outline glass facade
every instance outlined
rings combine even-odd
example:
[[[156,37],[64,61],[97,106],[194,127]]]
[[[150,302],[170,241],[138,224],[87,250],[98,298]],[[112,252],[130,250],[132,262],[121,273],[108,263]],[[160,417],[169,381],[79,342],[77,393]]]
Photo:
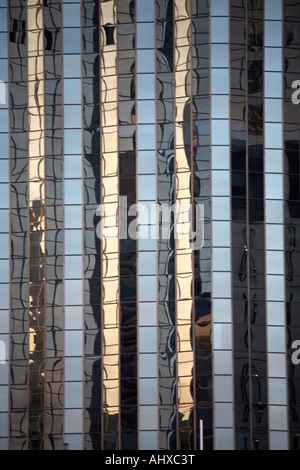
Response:
[[[297,88],[300,84],[300,2],[291,0],[0,0],[0,449],[7,450],[225,450],[299,450],[300,368],[295,351],[300,343],[298,249],[300,185],[299,110]]]

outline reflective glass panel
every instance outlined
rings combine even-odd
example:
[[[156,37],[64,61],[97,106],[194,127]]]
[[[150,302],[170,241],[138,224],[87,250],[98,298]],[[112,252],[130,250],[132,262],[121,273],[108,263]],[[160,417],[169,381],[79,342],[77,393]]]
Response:
[[[151,50],[137,50],[137,73],[154,73],[155,71],[155,59],[154,50],[149,49]]]
[[[140,379],[139,382],[139,390],[140,404],[157,404],[157,379]]]
[[[268,335],[268,352],[281,353],[279,352],[284,353],[285,351],[285,331],[283,327],[269,326],[267,331]]]
[[[227,120],[218,120],[212,119],[211,123],[212,141],[212,145],[229,145],[229,121]]]
[[[149,378],[153,377],[153,378],[157,377],[157,355],[155,354],[140,354],[139,357],[139,376],[143,378],[149,377]]]
[[[265,43],[266,46],[279,47],[283,46],[282,45],[282,24],[281,22],[273,21],[265,21],[265,29],[264,33]]]
[[[157,429],[158,425],[157,407],[153,406],[140,406],[139,410],[140,416],[140,429],[143,430],[153,430]]]
[[[153,327],[142,327],[140,328],[139,329],[139,349],[141,353],[146,353],[155,352],[157,349],[157,328]]]
[[[282,97],[282,74],[279,72],[265,72],[265,97],[268,98],[278,98]]]
[[[155,176],[153,175],[140,175],[138,179],[138,194],[139,200],[144,201],[151,200],[155,201],[156,199],[156,185]],[[150,213],[148,217],[150,221]]]
[[[73,204],[73,205],[82,203],[82,180],[77,179],[79,180],[74,179],[70,180],[66,179],[65,182],[65,204]]]
[[[80,27],[80,20],[81,16],[80,3],[76,3],[69,5],[64,2],[63,7],[63,26],[66,27]]]
[[[214,340],[214,348],[216,349],[229,350],[232,348],[231,329],[231,325],[229,324],[214,324],[213,328]]]
[[[65,433],[78,433],[82,432],[82,431],[83,420],[82,409],[66,409],[65,412]]]
[[[82,302],[82,289],[83,289],[81,280],[66,280],[65,285],[65,301],[66,305],[80,305]]]
[[[220,403],[215,403],[215,423],[214,423],[216,427],[224,427],[229,428],[233,426],[233,411],[232,404]]]
[[[229,61],[229,48],[227,44],[212,44],[211,47],[211,66],[214,67],[228,67]]]
[[[83,403],[82,401],[83,397],[83,391],[82,382],[65,382],[64,395],[65,404],[65,408],[78,408],[82,407]]]
[[[76,78],[81,77],[81,56],[78,54],[74,55],[66,55],[65,54],[63,63],[64,65],[64,78]],[[77,101],[75,102],[79,103],[81,100],[81,90],[80,93],[76,95]]]
[[[214,380],[214,384],[215,388],[214,387],[215,394],[214,398],[216,402],[232,402],[232,377],[230,376],[215,376]]]
[[[144,100],[149,99],[154,99],[155,97],[155,75],[153,74],[138,74],[137,77],[137,98],[140,99]]]
[[[67,54],[80,53],[81,45],[81,40],[80,42],[81,37],[80,30],[79,28],[64,28],[63,33],[63,37],[64,53]]]
[[[265,0],[265,17],[266,19],[279,20],[282,18],[282,0]]]
[[[137,45],[138,49],[150,49],[154,48],[154,36],[155,34],[154,23],[137,23]]]
[[[82,356],[83,350],[83,335],[82,331],[66,331],[65,334],[65,355],[68,356]]]
[[[282,50],[283,49],[279,48],[266,47],[264,50],[265,56],[264,66],[266,71],[280,71],[282,68]]]
[[[229,2],[226,0],[211,0],[211,15],[220,16],[228,16],[229,12]]]
[[[217,18],[212,17],[211,20],[211,42],[214,43],[225,43],[229,41],[229,23],[228,18],[216,17]]]

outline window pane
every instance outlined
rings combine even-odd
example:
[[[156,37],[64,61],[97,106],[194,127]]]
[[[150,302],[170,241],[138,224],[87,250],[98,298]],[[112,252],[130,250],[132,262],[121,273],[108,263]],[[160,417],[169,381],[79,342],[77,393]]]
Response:
[[[231,290],[230,273],[225,273],[215,272],[213,278],[213,289],[214,295],[215,297],[226,298],[230,298],[231,294]]]
[[[137,98],[140,99],[154,99],[155,97],[155,78],[154,74],[138,74],[137,77]]]
[[[229,121],[227,120],[214,120],[214,118],[211,122],[212,130],[212,145],[229,145]]]
[[[214,94],[228,94],[229,92],[229,70],[226,68],[212,68],[211,71],[211,93]]]
[[[138,179],[138,196],[139,200],[144,201],[142,200],[148,201],[146,200],[155,201],[156,199],[156,187],[155,176],[153,175],[140,175]],[[149,219],[151,214],[148,215]]]
[[[282,124],[272,123],[266,123],[265,126],[265,144],[266,148],[275,148],[279,149],[282,148],[283,144],[282,139]]]
[[[214,43],[227,43],[229,40],[229,25],[228,18],[222,18],[218,17],[216,18],[212,17],[211,20],[211,42]]]
[[[232,402],[232,377],[230,376],[215,376],[214,383],[215,381],[215,396],[214,398],[216,402]]]
[[[72,205],[81,204],[82,202],[82,180],[77,179],[79,180],[73,179],[75,180],[70,180],[66,179],[65,182],[65,204],[74,204]]]
[[[224,427],[228,428],[233,427],[233,413],[232,404],[219,403],[215,403],[215,426],[218,427]]]
[[[282,70],[282,49],[280,48],[272,48],[266,47],[265,50],[265,70],[268,71],[278,71]]]
[[[155,101],[153,100],[145,100],[141,101],[138,101],[137,106],[137,115],[138,123],[155,123]]]
[[[65,401],[65,405],[64,403],[65,408],[78,408],[82,407],[83,403],[83,391],[82,382],[65,382],[65,395],[64,397]]]
[[[81,77],[81,57],[78,53],[77,55],[65,55],[63,60],[64,66],[64,77],[77,78]],[[80,93],[76,96],[77,100],[77,103],[81,101],[81,90]]]
[[[214,338],[214,348],[217,349],[229,350],[232,348],[231,331],[231,325],[229,324],[214,324],[213,330]]]
[[[65,301],[66,305],[78,305],[82,304],[82,281],[80,280],[66,280],[65,285]]]
[[[268,98],[268,97],[273,98],[278,98],[282,97],[282,74],[279,72],[266,72],[265,75],[265,97]]]
[[[64,28],[63,33],[64,54],[80,53],[81,46],[80,41],[81,36],[80,33],[80,29],[78,28]]]
[[[139,359],[139,376],[144,378],[149,377],[153,377],[153,378],[157,377],[157,355],[155,354],[140,354]]]
[[[140,404],[157,404],[157,396],[158,392],[157,385],[157,379],[140,379],[139,384],[139,396]]]
[[[138,50],[137,53],[137,73],[154,73],[155,71],[155,59],[154,50]]]
[[[229,48],[227,44],[212,44],[211,47],[211,66],[214,67],[228,67],[229,63]]]
[[[64,428],[65,433],[78,433],[82,432],[82,409],[73,409],[69,410],[65,410],[65,430]]]
[[[139,346],[140,352],[144,353],[155,352],[157,349],[157,328],[153,327],[141,327],[143,328],[139,328]]]
[[[278,20],[282,19],[282,0],[265,0],[265,18],[267,19]]]
[[[81,126],[82,121],[82,117],[81,113],[82,109],[80,105],[65,105],[64,108],[64,127],[67,128],[80,128]]]
[[[154,23],[145,23],[141,24],[137,23],[137,45],[138,49],[149,49],[154,48],[154,38],[155,32],[154,27]]]
[[[83,340],[82,335],[82,331],[66,331],[65,334],[65,355],[68,356],[82,356],[83,348],[82,342]]]
[[[158,425],[157,407],[153,406],[140,406],[139,410],[140,414],[140,429],[143,430],[153,430],[157,429]]]
[[[229,12],[229,4],[228,0],[211,0],[211,15],[220,16],[228,16]]]
[[[280,353],[280,352],[284,353],[285,351],[285,331],[283,327],[275,327],[271,326],[273,327],[268,327],[267,331],[268,333],[268,350],[269,352]]]
[[[282,100],[278,99],[266,99],[265,102],[265,121],[268,122],[281,122],[282,120]]]
[[[66,27],[80,27],[80,17],[81,19],[80,3],[76,4],[67,5],[63,4],[63,26]]]
[[[150,2],[149,0],[139,0],[137,3],[137,21],[154,21],[154,2]]]
[[[265,40],[265,45],[267,46],[280,47],[282,46],[282,22],[272,21],[266,21],[265,24],[265,30],[264,34]]]

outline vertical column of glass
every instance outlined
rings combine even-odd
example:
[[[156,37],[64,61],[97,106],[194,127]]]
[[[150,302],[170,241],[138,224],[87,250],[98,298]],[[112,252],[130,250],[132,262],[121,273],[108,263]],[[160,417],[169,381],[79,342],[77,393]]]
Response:
[[[118,117],[118,48],[117,17],[118,13],[117,2],[110,0],[106,2],[101,0],[100,7],[101,41],[100,48],[101,74],[101,187],[101,201],[102,207],[107,213],[102,225],[102,250],[101,254],[102,270],[102,339],[103,373],[102,383],[103,391],[102,403],[103,411],[103,449],[120,449],[120,379],[121,373],[120,358],[122,338],[120,339],[120,271],[119,222],[118,218],[119,210],[119,156],[118,152],[119,146]]]
[[[99,0],[93,1],[84,1],[82,5],[83,49],[83,98],[84,152],[84,257],[85,275],[84,298],[85,307],[84,314],[84,324],[86,339],[84,367],[85,381],[84,385],[85,429],[85,438],[84,449],[89,450],[101,450],[102,398],[102,371],[101,348],[102,341],[101,322],[101,240],[97,231],[97,225],[99,221],[99,215],[97,209],[100,203],[100,87],[99,42],[100,38],[99,19]],[[68,87],[72,88],[72,95],[81,93],[80,86],[80,80],[76,78],[68,81]],[[79,174],[81,170],[80,163],[73,165],[73,169]],[[79,247],[80,234],[78,233],[75,240]],[[78,373],[82,374],[82,369]]]
[[[83,378],[81,374],[83,359],[83,259],[82,251],[83,239],[83,222],[82,209],[83,199],[82,176],[82,94],[73,92],[81,90],[78,80],[82,77],[81,66],[81,5],[80,1],[75,2],[63,1],[63,65],[64,87],[63,101],[64,149],[64,269],[65,284],[64,289],[65,313],[65,360],[64,435],[64,442],[71,449],[82,449],[83,417]]]
[[[175,329],[175,287],[174,236],[174,220],[163,219],[163,210],[169,211],[174,203],[174,76],[173,21],[174,15],[173,0],[156,0],[156,61],[157,151],[157,201],[161,214],[157,221],[159,230],[158,243],[158,317],[159,339],[158,381],[159,401],[159,449],[177,450],[176,395],[176,351],[175,340],[176,336]],[[139,159],[139,168],[148,161]],[[155,325],[155,319],[151,320]]]
[[[45,153],[45,94],[44,71],[44,25],[43,6],[40,0],[27,0],[27,48],[28,112],[28,189],[29,223],[29,302],[29,391],[29,450],[43,450],[45,446],[45,416],[46,328],[46,224]]]
[[[156,120],[155,97],[155,24],[154,20],[155,6],[154,1],[142,0],[136,0],[136,29],[137,65],[137,127],[138,131],[137,142],[137,202],[145,209],[145,221],[142,214],[139,222],[138,259],[138,277],[139,281],[138,298],[138,309],[139,339],[138,343],[139,365],[138,373],[139,381],[139,449],[158,449],[158,422],[157,365],[157,343],[156,308],[157,289],[156,226],[155,216],[156,194],[156,160],[155,156],[156,140],[155,124]]]
[[[212,392],[212,354],[211,333],[212,329],[211,318],[211,191],[210,168],[210,20],[210,6],[208,2],[192,1],[192,87],[193,103],[191,109],[191,116],[192,124],[191,128],[193,183],[193,203],[194,225],[193,229],[196,233],[194,244],[194,342],[195,353],[194,382],[196,409],[195,429],[197,429],[195,446],[198,450],[202,444],[202,434],[200,444],[200,422],[203,427],[203,449],[213,449],[213,415]]]
[[[214,372],[214,405],[215,449],[234,449],[233,414],[232,340],[231,309],[231,260],[230,237],[231,220],[230,201],[230,155],[229,86],[230,77],[229,66],[229,2],[212,0],[211,5],[211,141],[211,183],[212,205],[212,278],[213,300],[213,338],[214,360],[213,364]]]
[[[235,377],[236,384],[235,391],[236,449],[263,449],[268,447],[267,392],[266,375],[265,280],[264,234],[264,163],[263,104],[263,2],[258,0],[253,3],[249,2],[245,10],[232,1],[232,43],[231,47],[232,75],[231,116],[232,142],[232,233],[233,305]]]
[[[225,235],[226,242],[232,244],[232,296],[234,347],[234,378],[235,438],[237,450],[250,448],[249,395],[248,352],[248,319],[247,262],[246,187],[246,121],[247,103],[246,88],[247,84],[246,69],[246,40],[247,36],[246,23],[246,7],[237,0],[230,0],[230,39],[231,93],[230,97],[231,135],[231,215],[232,225],[230,234]],[[229,358],[226,359],[226,369],[229,374],[233,373]]]
[[[193,281],[193,251],[191,246],[190,237],[192,221],[191,216],[193,184],[192,180],[191,127],[192,90],[191,83],[191,4],[190,0],[185,1],[175,0],[174,5],[174,70],[175,92],[175,201],[176,208],[175,235],[175,260],[176,282],[175,291],[176,307],[177,387],[177,402],[178,448],[182,450],[194,449],[194,400],[193,385],[194,375],[193,312],[193,300],[194,296]]]
[[[10,328],[9,324],[10,292],[10,287],[8,282],[10,278],[10,241],[9,212],[10,206],[9,189],[10,191],[9,183],[10,179],[9,172],[9,124],[8,101],[8,42],[7,9],[6,2],[0,2],[0,127],[1,131],[0,136],[0,199],[1,203],[0,210],[1,225],[0,234],[0,294],[1,298],[0,323],[0,449],[4,450],[8,449],[8,422],[9,400],[9,375],[8,370],[9,348],[9,336]]]
[[[283,111],[282,39],[282,0],[273,1],[265,0],[264,29],[264,56],[265,110],[264,115],[265,137],[265,185],[266,261],[266,290],[267,312],[268,356],[268,391],[270,439],[269,449],[273,450],[286,449],[288,445],[287,426],[287,412],[286,347],[284,321],[284,260],[283,197]],[[274,55],[279,60],[274,61]]]
[[[45,401],[46,405],[46,425],[45,450],[61,450],[63,443],[63,434],[64,380],[63,373],[64,367],[63,352],[64,348],[63,341],[64,318],[63,311],[63,204],[62,196],[63,190],[63,152],[62,141],[63,135],[62,112],[62,44],[61,26],[62,16],[61,2],[55,1],[47,2],[44,6],[44,25],[45,47],[44,53],[45,73],[45,130],[46,152],[46,219],[47,285],[46,298],[47,320],[46,377]]]
[[[28,427],[28,291],[28,173],[27,116],[27,63],[26,40],[26,7],[22,1],[9,2],[9,71],[9,89],[10,111],[9,121],[10,129],[10,174],[11,210],[10,219],[11,241],[11,263],[10,276],[11,280],[10,319],[10,422],[10,439],[9,448],[13,450],[27,449]],[[4,209],[1,214],[5,226],[6,212]],[[1,141],[1,148],[5,154],[5,141]],[[3,49],[3,33],[2,35],[2,51]],[[0,71],[5,71],[5,65]],[[4,139],[3,134],[0,139]]]
[[[263,126],[264,104],[264,41],[264,0],[258,0],[254,3],[248,2],[248,14],[247,29],[248,33],[247,64],[248,69],[247,74],[248,132],[247,189],[248,195],[247,220],[248,224],[246,250],[247,257],[248,303],[248,314],[249,334],[248,338],[249,352],[249,378],[251,386],[250,393],[250,405],[252,425],[252,436],[251,449],[256,450],[268,449],[268,420],[267,397],[267,348],[266,344],[265,263],[264,253],[265,245],[264,182],[264,130]]]
[[[133,449],[138,448],[138,392],[137,349],[138,335],[137,326],[137,243],[135,235],[135,211],[130,208],[135,208],[136,198],[136,145],[137,141],[136,128],[136,20],[136,5],[134,1],[126,0],[118,0],[118,88],[119,110],[118,118],[119,128],[119,193],[122,200],[122,229],[124,236],[120,233],[120,307],[121,311],[120,324],[120,374],[121,380],[120,384],[121,416],[120,424],[121,428],[121,449]],[[126,212],[126,202],[128,212]]]
[[[285,0],[283,13],[284,23],[283,33],[284,49],[283,65],[284,78],[280,72],[270,72],[269,87],[274,84],[275,79],[278,83],[276,90],[278,94],[280,83],[284,83],[284,154],[283,169],[285,177],[284,184],[284,215],[285,283],[285,299],[283,293],[281,299],[285,301],[285,320],[283,316],[283,303],[278,303],[278,314],[274,334],[278,334],[279,338],[277,342],[277,353],[285,350],[283,331],[281,331],[286,323],[288,387],[288,403],[289,407],[288,418],[289,440],[288,445],[291,450],[300,450],[299,434],[300,430],[299,422],[300,412],[299,404],[300,380],[299,354],[295,348],[299,348],[298,343],[293,344],[300,339],[299,307],[300,303],[299,290],[299,278],[300,274],[299,261],[300,201],[300,136],[299,132],[300,118],[299,93],[300,67],[300,40],[299,36],[300,24],[300,4],[289,0]],[[286,432],[286,408],[281,406],[271,409],[273,420],[276,416],[274,412],[278,412],[276,421],[270,423],[272,431],[281,431],[278,435],[279,439],[282,432]],[[273,168],[277,168],[278,173],[282,171],[281,151],[272,150]],[[282,222],[281,201],[270,201],[274,207],[273,212],[273,218],[277,217],[280,225]],[[280,47],[273,52],[273,62],[278,67],[279,59],[278,55]],[[276,434],[272,432],[272,441]],[[276,135],[277,140],[281,137]]]

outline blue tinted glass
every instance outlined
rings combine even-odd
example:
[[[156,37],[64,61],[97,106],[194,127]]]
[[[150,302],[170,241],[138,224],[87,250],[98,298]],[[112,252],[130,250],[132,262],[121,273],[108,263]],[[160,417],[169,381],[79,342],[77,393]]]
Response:
[[[64,52],[65,54],[80,53],[81,47],[81,41],[80,28],[64,28],[63,33],[63,44]]]
[[[3,32],[7,31],[7,22],[6,9],[0,9],[0,31]]]
[[[81,113],[82,109],[80,105],[65,105],[64,108],[64,127],[67,128],[80,128],[81,126],[82,121],[82,117]]]
[[[0,33],[0,57],[3,58],[7,58],[8,54],[8,48],[7,37],[7,33]]]
[[[74,104],[81,103],[81,80],[79,79],[65,79],[64,82],[64,103],[67,104]],[[78,56],[66,56],[65,58],[69,57],[73,58]]]
[[[154,50],[138,50],[137,53],[137,72],[140,73],[154,73],[155,71],[155,57]]]
[[[65,147],[65,154],[74,155],[83,153],[82,152],[82,138],[81,129],[66,129],[64,135],[65,135],[65,139],[64,143]]]
[[[213,18],[212,16],[211,21],[211,42],[214,43],[227,43],[229,40],[229,23],[228,18]]]
[[[64,70],[64,77],[67,78],[67,77],[72,78],[80,78],[81,76],[81,56],[77,54],[73,55],[65,55],[63,60]],[[76,96],[77,100],[77,104],[81,102],[81,93],[80,93]]]
[[[76,3],[78,4],[64,4],[63,7],[63,27],[80,27],[81,12],[80,9],[80,3]]]
[[[137,27],[137,48],[140,49],[149,49],[154,48],[154,40],[155,32],[154,23],[145,23],[139,24],[138,22]]]

